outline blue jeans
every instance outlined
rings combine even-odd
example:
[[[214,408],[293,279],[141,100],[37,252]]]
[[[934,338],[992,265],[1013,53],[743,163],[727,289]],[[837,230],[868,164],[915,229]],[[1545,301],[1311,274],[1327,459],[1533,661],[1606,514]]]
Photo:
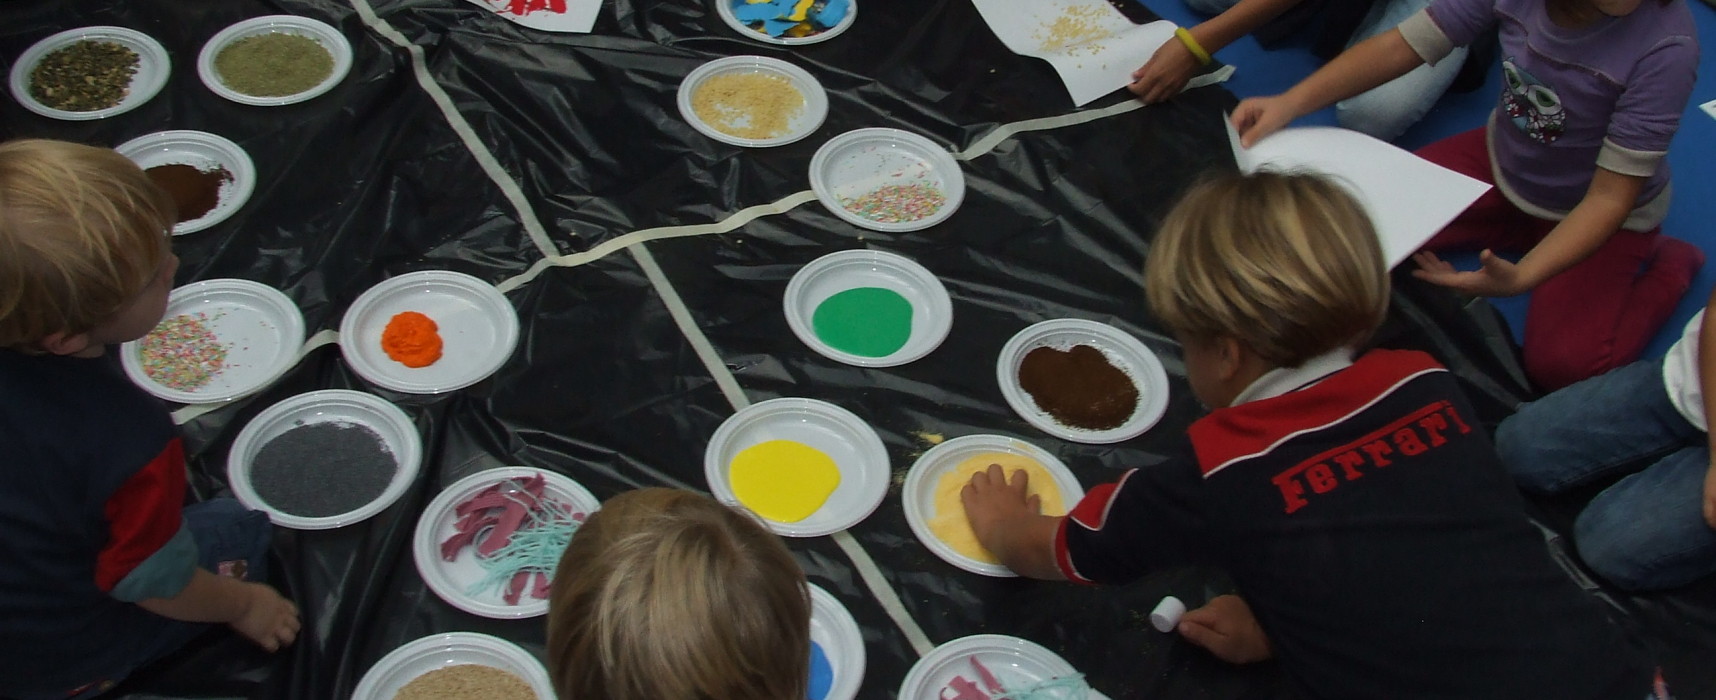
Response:
[[[1597,574],[1625,590],[1658,590],[1682,585],[1716,572],[1716,533],[1702,516],[1703,483],[1710,460],[1706,434],[1688,422],[1670,402],[1662,381],[1662,359],[1633,363],[1569,386],[1522,407],[1498,427],[1496,438],[1497,449],[1519,486],[1527,492],[1549,495],[1604,479],[1624,477],[1598,494],[1577,517],[1572,540],[1580,556]]]
[[[186,506],[182,512],[183,520],[197,545],[200,567],[218,575],[228,575],[248,581],[264,581],[267,573],[267,556],[272,534],[271,523],[265,513],[248,509],[232,498],[218,498]],[[84,700],[104,693],[133,671],[172,654],[203,633],[214,628],[212,624],[186,622],[159,617],[159,627],[137,633],[148,638],[133,651],[134,662],[105,679],[92,683],[81,692],[68,696],[68,700]]]
[[[1387,141],[1395,139],[1425,116],[1455,80],[1467,54],[1467,48],[1458,47],[1435,66],[1421,65],[1402,76],[1352,98],[1338,102],[1335,106],[1337,121],[1343,127]],[[1350,40],[1349,46],[1393,28],[1402,21],[1429,5],[1431,0],[1376,0]],[[1220,14],[1235,5],[1238,0],[1183,0],[1190,9],[1207,14]]]

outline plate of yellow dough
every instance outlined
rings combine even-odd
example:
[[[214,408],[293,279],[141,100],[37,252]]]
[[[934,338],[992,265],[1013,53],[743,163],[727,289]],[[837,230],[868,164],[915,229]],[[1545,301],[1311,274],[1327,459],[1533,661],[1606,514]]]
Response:
[[[909,525],[920,541],[940,558],[957,567],[975,573],[1000,577],[1017,576],[978,543],[965,515],[959,493],[975,473],[1001,463],[1010,481],[1016,471],[1023,469],[1028,476],[1028,493],[1039,496],[1043,514],[1062,516],[1083,497],[1083,489],[1068,468],[1051,454],[1034,445],[1014,438],[997,435],[969,435],[945,441],[925,452],[908,471],[902,490],[903,505]]]
[[[873,512],[887,494],[891,472],[886,451],[877,433],[859,417],[834,404],[806,398],[778,398],[751,405],[725,420],[712,437],[704,454],[705,475],[714,496],[722,502],[743,507],[758,515],[771,530],[783,536],[806,537],[826,535],[855,525]]]

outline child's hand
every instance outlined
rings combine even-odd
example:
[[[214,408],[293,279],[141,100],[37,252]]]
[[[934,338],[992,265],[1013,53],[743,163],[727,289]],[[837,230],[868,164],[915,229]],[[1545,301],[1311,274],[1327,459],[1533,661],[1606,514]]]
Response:
[[[960,491],[967,518],[980,543],[993,552],[997,550],[995,535],[1007,521],[1040,514],[1039,496],[1027,496],[1028,476],[1023,469],[1014,472],[1012,482],[1008,484],[1003,468],[998,464],[991,464],[987,470],[975,473],[970,482]]]
[[[1183,614],[1177,631],[1188,641],[1207,650],[1220,659],[1235,664],[1253,663],[1269,659],[1273,655],[1270,642],[1245,601],[1237,595],[1222,595],[1211,600],[1204,606]]]
[[[1709,527],[1716,530],[1716,462],[1712,462],[1705,476],[1702,506],[1702,510],[1705,521]]]
[[[1181,91],[1200,65],[1197,59],[1181,41],[1168,41],[1159,48],[1145,65],[1132,73],[1133,82],[1128,85],[1128,90],[1138,95],[1142,102],[1149,104],[1169,99]]]
[[[1497,297],[1513,296],[1530,290],[1531,285],[1526,282],[1517,265],[1498,256],[1486,249],[1480,253],[1480,269],[1473,271],[1460,271],[1430,251],[1420,251],[1412,256],[1420,268],[1412,273],[1417,278],[1474,296]]]
[[[246,583],[248,598],[246,609],[240,618],[230,623],[233,629],[268,651],[273,652],[294,642],[300,628],[300,622],[297,609],[293,603],[265,584],[257,583]]]
[[[1297,109],[1285,95],[1249,98],[1240,102],[1231,115],[1232,124],[1239,135],[1242,147],[1249,148],[1262,139],[1278,131],[1300,115]]]

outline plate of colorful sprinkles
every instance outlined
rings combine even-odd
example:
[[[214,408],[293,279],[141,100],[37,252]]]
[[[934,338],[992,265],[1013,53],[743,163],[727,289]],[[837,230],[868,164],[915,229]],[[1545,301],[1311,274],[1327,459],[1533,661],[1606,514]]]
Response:
[[[396,502],[415,480],[422,460],[422,441],[411,418],[398,406],[372,394],[348,390],[322,390],[292,396],[267,408],[246,424],[234,440],[227,462],[228,482],[238,500],[250,508],[268,513],[273,524],[293,529],[314,530],[338,528],[370,518]]]
[[[923,357],[940,345],[951,329],[953,313],[950,296],[938,278],[916,262],[899,255],[878,250],[858,249],[827,254],[802,267],[791,279],[782,298],[789,327],[800,340],[821,355],[848,364],[867,367],[899,366]]]
[[[727,25],[743,36],[761,42],[780,45],[805,45],[829,40],[846,31],[856,21],[856,0],[713,0],[718,14]]]
[[[676,99],[680,115],[697,131],[718,141],[746,147],[765,147],[783,145],[803,139],[821,126],[828,112],[828,99],[820,83],[808,71],[781,60],[760,56],[732,56],[711,61],[696,68],[681,82]]]
[[[255,168],[248,154],[234,142],[218,135],[200,131],[172,130],[145,135],[120,144],[114,149],[143,168],[146,174],[172,196],[178,209],[179,221],[173,228],[173,235],[181,235],[206,229],[229,218],[244,205],[253,191],[257,178]]]
[[[77,121],[100,119],[133,110],[150,100],[164,87],[171,72],[171,60],[165,48],[152,37],[132,29],[113,26],[90,26],[63,31],[42,39],[22,53],[13,65],[9,78],[11,93],[17,101],[32,112],[52,118]]]
[[[1157,356],[1137,338],[1113,326],[1094,321],[1065,318],[1039,322],[1020,331],[1002,347],[997,362],[997,381],[1009,406],[1029,424],[1057,438],[1088,444],[1108,444],[1130,439],[1144,433],[1160,419],[1166,409],[1169,389],[1165,370]]]
[[[812,157],[809,170],[810,183],[820,202],[838,217],[860,227],[887,232],[903,232],[924,229],[946,220],[960,206],[965,190],[963,174],[952,153],[919,134],[891,128],[865,128],[841,134],[824,143]]]
[[[866,666],[866,658],[862,634],[850,612],[829,592],[814,584],[808,584],[811,600],[812,671],[807,700],[851,700],[856,697],[862,683]]]
[[[797,537],[821,536],[849,528],[871,514],[884,498],[892,480],[886,448],[872,427],[846,409],[820,400],[787,397],[767,400],[742,409],[724,421],[711,438],[704,455],[705,475],[714,496],[720,501],[751,510],[776,534]]]
[[[899,690],[898,700],[1080,700],[1103,697],[1088,686],[1079,672],[1055,653],[1030,641],[1010,636],[985,634],[965,637],[945,643],[921,658],[908,673]]]
[[[560,556],[585,518],[601,506],[591,493],[572,479],[548,470],[523,467],[503,467],[479,472],[448,485],[425,509],[414,533],[413,551],[416,568],[429,588],[446,602],[465,612],[490,618],[509,619],[539,616],[547,612],[549,587]]]
[[[123,344],[120,353],[122,365],[133,382],[159,398],[180,403],[217,403],[248,395],[272,383],[293,365],[305,339],[305,324],[299,308],[279,290],[241,278],[198,281],[172,290],[162,322],[143,338]]]
[[[494,636],[470,632],[450,632],[430,635],[400,646],[377,661],[364,675],[355,688],[351,700],[446,700],[450,698],[481,698],[485,700],[552,700],[556,697],[546,670],[534,656],[514,643]]]
[[[470,275],[445,270],[429,270],[403,274],[373,286],[354,301],[340,320],[341,354],[355,373],[373,384],[400,392],[430,394],[456,390],[476,383],[497,372],[512,354],[519,336],[518,315],[504,295],[494,286]]]

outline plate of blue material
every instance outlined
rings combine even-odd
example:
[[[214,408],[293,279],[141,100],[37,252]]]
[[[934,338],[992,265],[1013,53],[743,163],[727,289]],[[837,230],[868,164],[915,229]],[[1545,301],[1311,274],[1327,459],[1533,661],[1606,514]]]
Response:
[[[823,588],[810,584],[812,611],[811,617],[812,663],[808,700],[854,700],[864,677],[866,660],[862,635],[853,617],[835,597]]]

